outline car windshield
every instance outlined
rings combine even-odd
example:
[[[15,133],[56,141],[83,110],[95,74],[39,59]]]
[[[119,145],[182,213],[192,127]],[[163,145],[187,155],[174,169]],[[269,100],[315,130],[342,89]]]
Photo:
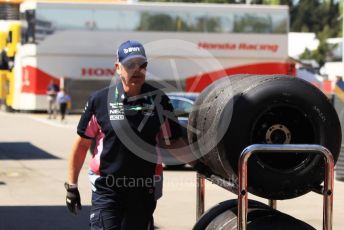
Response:
[[[183,93],[177,94],[179,93],[174,94],[170,94],[172,93],[166,95],[169,97],[172,104],[173,105],[176,116],[181,117],[188,117],[188,116],[192,109],[193,104],[196,99],[198,94],[190,93]]]

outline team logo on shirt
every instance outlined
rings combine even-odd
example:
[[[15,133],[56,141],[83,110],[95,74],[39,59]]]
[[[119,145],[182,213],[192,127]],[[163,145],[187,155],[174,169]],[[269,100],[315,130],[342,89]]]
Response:
[[[117,102],[111,103],[110,101],[109,106],[113,109],[115,109],[121,107],[123,108],[123,103],[121,102]]]
[[[142,110],[142,114],[145,116],[153,116],[155,115],[154,108],[154,104],[149,104],[143,103]]]
[[[124,120],[124,110],[123,103],[121,102],[117,102],[113,103],[109,103],[109,108],[110,106],[109,113],[109,117],[111,121],[114,120]]]
[[[110,116],[110,120],[124,120],[124,115],[110,115],[109,118]]]

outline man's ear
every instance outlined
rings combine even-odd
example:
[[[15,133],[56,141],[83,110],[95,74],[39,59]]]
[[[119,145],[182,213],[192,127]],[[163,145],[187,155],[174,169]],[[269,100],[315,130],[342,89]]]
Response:
[[[119,63],[115,63],[115,67],[117,74],[121,76],[121,68]]]

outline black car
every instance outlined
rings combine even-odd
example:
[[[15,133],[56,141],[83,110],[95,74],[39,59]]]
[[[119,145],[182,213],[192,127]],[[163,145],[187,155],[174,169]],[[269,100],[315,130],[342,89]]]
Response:
[[[186,92],[168,92],[170,93],[166,93],[170,100],[174,108],[175,115],[176,115],[181,126],[185,128],[181,129],[183,130],[183,137],[187,142],[187,133],[188,117],[192,109],[192,107],[199,94],[200,93]]]

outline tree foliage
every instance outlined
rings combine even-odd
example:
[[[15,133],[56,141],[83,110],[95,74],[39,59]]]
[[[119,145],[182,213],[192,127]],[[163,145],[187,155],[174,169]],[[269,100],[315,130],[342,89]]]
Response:
[[[291,31],[300,32],[312,32],[316,33],[319,43],[318,49],[313,51],[306,50],[301,56],[302,59],[312,59],[316,60],[321,67],[326,61],[331,61],[331,49],[335,48],[332,47],[325,41],[329,38],[342,36],[342,6],[339,1],[329,0],[325,1],[315,0],[300,0],[298,4],[294,6],[291,10]]]
[[[313,51],[307,50],[301,55],[300,59],[315,59],[321,67],[326,61],[331,61],[331,51],[334,47],[329,46],[325,41],[329,38],[342,36],[342,15],[343,9],[341,0],[301,0],[297,1],[289,0],[281,0],[279,4],[287,5],[289,6],[290,14],[290,32],[311,32],[315,33],[319,41],[318,49]]]

